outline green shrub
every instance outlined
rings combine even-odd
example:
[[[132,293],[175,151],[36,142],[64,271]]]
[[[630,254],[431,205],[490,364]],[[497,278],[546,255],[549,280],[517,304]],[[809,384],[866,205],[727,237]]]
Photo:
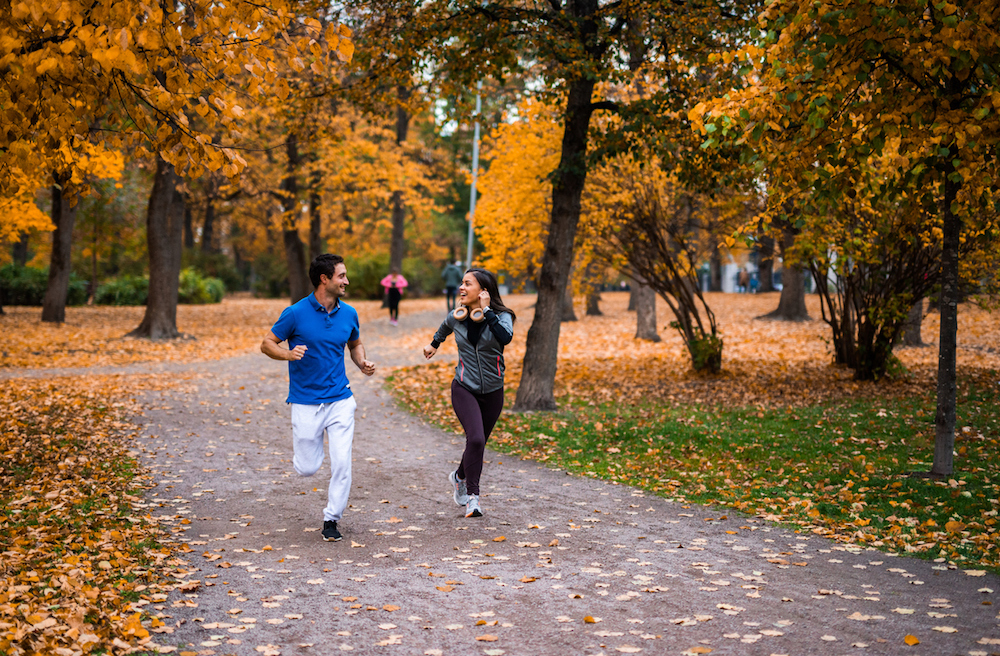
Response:
[[[5,305],[39,306],[43,304],[48,282],[48,270],[9,264],[0,269],[0,302]],[[70,276],[67,298],[67,305],[81,305],[86,303],[88,282],[80,278],[73,272]]]
[[[108,281],[98,287],[95,293],[95,303],[102,305],[126,306],[145,305],[147,301],[149,281],[147,277],[135,276],[123,276]]]
[[[389,260],[388,254],[365,254],[360,256],[345,257],[345,262],[350,283],[348,290],[349,297],[357,299],[377,299],[382,298],[384,291],[380,284],[381,279],[388,274]]]
[[[424,296],[433,296],[442,294],[444,289],[444,282],[440,275],[445,265],[412,256],[403,260],[403,273],[409,283],[407,290],[408,294],[413,297]]]
[[[226,288],[222,280],[215,278],[205,278],[193,268],[189,267],[182,270],[179,279],[179,302],[190,304],[204,304],[220,302],[225,294]]]
[[[245,282],[244,277],[240,272],[231,258],[223,253],[208,253],[194,249],[185,249],[182,260],[182,267],[187,268],[192,268],[206,279],[215,278],[220,279],[224,284],[226,290],[233,291],[244,289]]]
[[[290,291],[286,262],[283,257],[272,253],[262,253],[254,259],[251,271],[251,287],[255,296],[269,298],[289,297]]]

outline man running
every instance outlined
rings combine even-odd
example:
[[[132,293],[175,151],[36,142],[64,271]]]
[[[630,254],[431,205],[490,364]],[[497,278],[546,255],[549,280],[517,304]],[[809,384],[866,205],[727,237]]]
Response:
[[[337,526],[347,505],[351,482],[352,449],[356,404],[346,375],[344,358],[346,345],[355,364],[368,377],[375,373],[375,364],[366,359],[365,349],[360,339],[358,314],[355,309],[342,301],[349,283],[343,258],[329,253],[317,256],[310,265],[309,276],[315,288],[314,293],[285,309],[261,343],[261,351],[272,359],[289,361],[289,394],[286,402],[292,404],[293,466],[301,476],[312,476],[322,466],[324,433],[328,436],[331,470],[327,504],[323,512],[323,540],[340,541],[343,537]],[[288,349],[279,345],[288,341]]]

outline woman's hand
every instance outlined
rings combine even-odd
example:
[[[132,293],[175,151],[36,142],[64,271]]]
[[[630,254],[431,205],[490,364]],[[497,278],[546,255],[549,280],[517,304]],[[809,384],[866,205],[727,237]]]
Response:
[[[489,292],[484,289],[479,293],[478,299],[479,299],[480,308],[485,310],[486,308],[490,307],[490,303],[491,299]]]
[[[424,346],[423,352],[425,359],[430,359],[437,353],[437,348],[430,345]]]

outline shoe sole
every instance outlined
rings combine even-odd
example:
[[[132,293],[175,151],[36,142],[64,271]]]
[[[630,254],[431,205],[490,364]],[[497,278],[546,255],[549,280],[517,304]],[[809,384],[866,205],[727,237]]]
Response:
[[[466,518],[475,518],[482,517],[483,513],[482,512],[478,510],[474,510],[472,513],[466,514]]]
[[[342,541],[344,537],[337,537],[333,538],[325,537],[324,535],[323,539],[324,541],[331,542]]]

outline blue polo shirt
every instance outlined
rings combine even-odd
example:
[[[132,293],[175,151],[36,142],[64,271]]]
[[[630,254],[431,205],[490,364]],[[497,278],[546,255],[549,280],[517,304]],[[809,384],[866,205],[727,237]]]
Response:
[[[289,361],[289,393],[286,403],[316,405],[343,400],[353,395],[345,371],[345,347],[348,341],[359,339],[359,319],[356,310],[339,299],[332,312],[328,313],[312,293],[284,310],[271,330],[279,341],[287,341],[290,349],[302,343],[308,346],[303,358],[297,361]]]

